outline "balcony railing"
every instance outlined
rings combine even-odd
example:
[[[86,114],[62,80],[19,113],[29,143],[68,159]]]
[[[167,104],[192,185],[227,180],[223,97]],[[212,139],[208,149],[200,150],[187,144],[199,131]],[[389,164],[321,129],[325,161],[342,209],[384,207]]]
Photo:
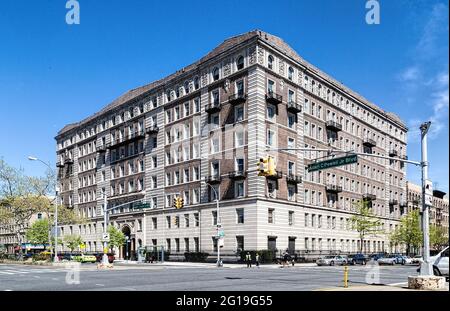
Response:
[[[71,158],[66,158],[65,160],[64,158],[64,163],[67,164],[73,164],[74,162],[75,161]]]
[[[213,184],[220,183],[221,181],[221,176],[217,174],[215,175],[213,175],[206,177],[206,183]]]
[[[394,199],[390,199],[389,201],[389,205],[398,205],[398,200]]]
[[[234,179],[242,179],[246,178],[246,172],[242,170],[236,170],[238,171],[230,172],[229,174],[229,178]]]
[[[392,150],[389,150],[389,156],[392,157],[397,157],[398,155],[398,151],[394,149],[390,149]]]
[[[400,202],[399,206],[403,208],[406,207],[407,207],[407,202],[405,201],[401,201],[403,202]]]
[[[327,122],[326,120],[326,127],[328,130],[335,131],[335,132],[342,131],[342,124],[339,123],[332,120],[328,120]]]
[[[376,200],[376,195],[368,193],[367,193],[363,195],[363,199],[367,201],[371,201]]]
[[[239,104],[245,102],[247,98],[247,95],[242,93],[236,93],[238,94],[234,94],[230,96],[229,97],[229,103],[234,105],[235,104]]]
[[[96,147],[96,148],[98,152],[103,153],[101,152],[106,152],[107,148],[107,145],[105,144],[103,144]]]
[[[267,176],[266,175],[267,179],[278,180],[276,179],[281,179],[283,177],[283,173],[279,171],[278,171],[273,175],[268,175]]]
[[[142,138],[145,138],[145,131],[143,130],[139,130],[141,131],[136,131],[132,132],[127,135],[125,135],[121,138],[116,139],[112,141],[108,146],[107,144],[107,148],[109,148],[121,145],[134,140]]]
[[[273,92],[271,92],[269,91],[266,95],[266,101],[269,103],[277,105],[278,104],[282,102],[282,96]]]
[[[205,105],[205,112],[209,113],[213,113],[217,112],[221,110],[221,104],[217,102],[213,102],[215,103],[212,103]]]
[[[287,109],[289,112],[296,113],[300,113],[302,110],[302,106],[293,101],[289,101],[287,104]]]
[[[363,141],[363,145],[367,147],[375,147],[376,145],[376,141],[370,138],[364,138]]]
[[[155,134],[159,132],[159,127],[155,125],[151,126],[149,126],[146,130],[147,133],[150,134]]]
[[[302,177],[297,175],[289,174],[286,177],[287,184],[288,183],[297,184],[302,183]]]
[[[343,190],[342,186],[340,186],[332,184],[327,184],[326,187],[326,191],[332,193],[339,193],[343,191]]]
[[[56,163],[56,167],[62,168],[63,166],[64,168],[64,163],[63,163],[59,161],[57,162]]]

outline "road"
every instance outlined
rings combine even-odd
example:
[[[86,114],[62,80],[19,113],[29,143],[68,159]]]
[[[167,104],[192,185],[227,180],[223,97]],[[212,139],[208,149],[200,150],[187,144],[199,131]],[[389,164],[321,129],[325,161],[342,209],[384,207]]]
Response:
[[[242,266],[217,268],[214,265],[203,267],[148,265],[142,266],[116,266],[111,270],[98,270],[94,264],[82,264],[79,274],[79,284],[69,284],[65,281],[77,280],[69,270],[63,267],[56,267],[13,265],[0,264],[0,291],[21,291],[25,290],[38,291],[106,291],[110,290],[129,291],[152,291],[156,290],[179,291],[185,290],[194,291],[209,291],[213,290],[228,291],[283,291],[288,290],[301,291],[322,290],[330,288],[343,286],[343,266],[330,267],[300,266],[281,268],[274,266],[246,268]],[[349,266],[349,286],[359,286],[367,284],[366,280],[368,273],[379,275],[379,279],[369,278],[373,282],[387,285],[407,282],[408,275],[417,275],[416,266],[375,266]]]

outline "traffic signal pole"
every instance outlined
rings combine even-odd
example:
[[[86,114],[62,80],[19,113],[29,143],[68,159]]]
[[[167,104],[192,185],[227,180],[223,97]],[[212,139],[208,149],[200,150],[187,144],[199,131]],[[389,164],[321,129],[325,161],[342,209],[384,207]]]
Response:
[[[427,139],[427,134],[431,124],[431,122],[425,122],[420,126],[421,134],[421,162],[413,161],[396,157],[385,156],[351,151],[347,151],[333,148],[327,149],[299,148],[267,148],[266,151],[316,151],[327,152],[329,157],[330,156],[337,154],[359,155],[397,161],[414,165],[421,167],[422,177],[422,209],[421,214],[423,237],[423,263],[421,264],[420,273],[421,276],[432,276],[433,274],[432,264],[430,260],[429,222],[429,208],[432,204],[432,184],[428,177]]]

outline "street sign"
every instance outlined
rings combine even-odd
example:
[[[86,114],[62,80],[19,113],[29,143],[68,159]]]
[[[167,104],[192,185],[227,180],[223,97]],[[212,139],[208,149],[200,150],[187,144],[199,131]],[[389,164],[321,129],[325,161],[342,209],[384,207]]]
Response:
[[[310,172],[326,169],[339,166],[357,163],[358,159],[358,155],[351,155],[343,157],[337,158],[314,163],[308,165],[307,170]]]
[[[220,229],[217,234],[219,238],[223,238],[224,236],[224,230],[222,229]]]
[[[433,204],[433,185],[431,180],[425,180],[425,190],[424,188],[425,196],[425,205],[430,206],[434,205]]]
[[[110,235],[107,233],[106,233],[102,235],[102,240],[106,242],[109,242],[110,240]]]
[[[143,209],[150,208],[150,203],[137,203],[133,205],[133,208],[136,209]]]
[[[218,247],[222,248],[224,245],[224,238],[222,237],[221,236],[218,240]]]

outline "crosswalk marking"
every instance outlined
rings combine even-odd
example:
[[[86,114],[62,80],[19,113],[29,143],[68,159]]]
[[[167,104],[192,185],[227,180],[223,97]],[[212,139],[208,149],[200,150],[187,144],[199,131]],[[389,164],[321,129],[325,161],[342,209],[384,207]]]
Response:
[[[4,274],[13,275],[14,273],[4,271],[0,271],[0,274]]]
[[[55,273],[59,272],[63,273],[67,272],[67,270],[61,269],[31,269],[27,270],[21,269],[1,269],[0,272],[0,274],[6,275],[25,274],[36,274]]]

